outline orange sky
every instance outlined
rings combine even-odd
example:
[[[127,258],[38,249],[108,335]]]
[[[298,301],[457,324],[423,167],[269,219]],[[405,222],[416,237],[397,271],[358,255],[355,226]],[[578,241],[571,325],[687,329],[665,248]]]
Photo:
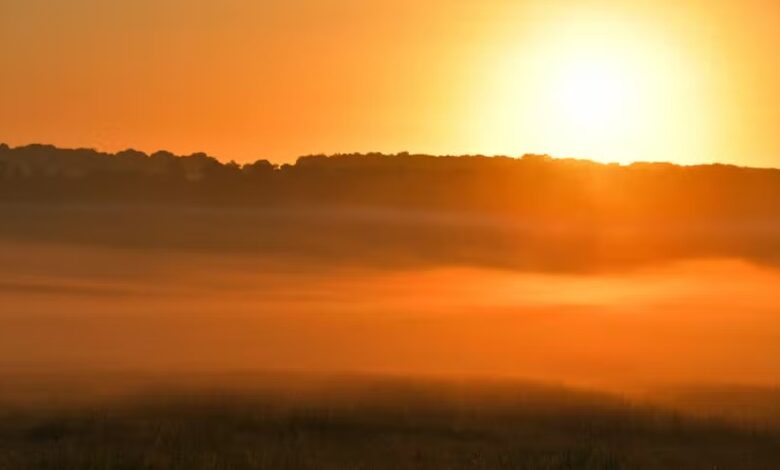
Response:
[[[360,151],[510,154],[533,152],[615,161],[670,160],[685,163],[719,161],[758,166],[780,166],[780,58],[780,5],[770,1],[677,1],[345,0],[0,0],[0,141],[15,145],[37,142],[115,150],[132,147],[147,151],[163,148],[182,153],[205,151],[225,159],[290,161],[300,154]]]

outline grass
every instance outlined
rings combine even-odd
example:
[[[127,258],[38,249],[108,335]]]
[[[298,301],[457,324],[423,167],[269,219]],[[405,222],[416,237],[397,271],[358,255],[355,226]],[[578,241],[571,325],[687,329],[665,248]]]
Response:
[[[0,412],[0,469],[446,469],[774,469],[780,467],[780,431],[771,427],[749,427],[712,419],[687,417],[677,413],[636,405],[609,396],[551,387],[524,385],[367,380],[346,382],[334,381],[312,385],[279,384],[271,386],[150,388],[145,391],[107,399],[81,394],[76,401],[7,401]]]

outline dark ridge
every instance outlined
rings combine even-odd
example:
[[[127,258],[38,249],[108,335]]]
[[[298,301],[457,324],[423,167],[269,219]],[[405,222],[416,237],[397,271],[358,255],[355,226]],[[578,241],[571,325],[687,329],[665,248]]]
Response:
[[[526,155],[521,158],[480,156],[440,157],[403,153],[394,155],[364,154],[315,155],[300,157],[295,164],[275,165],[264,159],[248,164],[224,163],[203,153],[180,157],[163,150],[149,155],[132,149],[112,154],[89,149],[61,149],[43,144],[12,148],[2,144],[0,148],[0,202],[96,202],[260,206],[286,204],[360,206],[514,215],[561,221],[634,221],[638,220],[689,221],[737,220],[751,224],[762,224],[780,217],[780,170],[747,168],[718,164],[683,167],[667,163],[636,163],[626,166],[571,159],[554,159],[544,155]]]
[[[780,170],[744,168],[726,165],[679,166],[667,163],[637,163],[625,166],[536,155],[511,157],[356,154],[300,157],[295,164],[277,166],[263,159],[251,164],[222,163],[204,153],[180,157],[164,151],[150,155],[130,150],[111,155],[87,149],[63,150],[49,146],[36,145],[18,148],[0,146],[0,241],[62,243],[146,249],[253,253],[268,257],[292,257],[325,262],[376,266],[473,265],[538,271],[575,272],[623,269],[650,263],[702,258],[737,258],[772,266],[780,266]]]

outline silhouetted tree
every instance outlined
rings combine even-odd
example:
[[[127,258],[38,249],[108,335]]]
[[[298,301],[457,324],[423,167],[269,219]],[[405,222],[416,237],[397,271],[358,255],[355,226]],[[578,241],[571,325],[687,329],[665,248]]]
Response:
[[[777,220],[780,216],[780,170],[749,169],[728,165],[706,165],[683,167],[667,163],[636,163],[626,166],[601,164],[577,159],[554,159],[546,155],[526,155],[521,158],[476,156],[440,157],[403,152],[395,155],[367,154],[308,155],[278,167],[263,159],[241,166],[234,162],[224,163],[202,152],[182,157],[161,150],[150,155],[131,149],[108,155],[91,149],[59,149],[44,144],[12,148],[4,144],[0,146],[0,174],[4,180],[0,193],[2,200],[70,201],[132,201],[194,203],[217,201],[227,204],[272,204],[281,203],[359,205],[500,214],[531,220],[546,219],[568,222],[615,220],[633,221],[718,220]]]

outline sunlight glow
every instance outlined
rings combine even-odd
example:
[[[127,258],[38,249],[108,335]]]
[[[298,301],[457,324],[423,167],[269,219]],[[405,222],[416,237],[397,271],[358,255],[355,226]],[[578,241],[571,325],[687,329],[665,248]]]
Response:
[[[485,58],[483,66],[487,72],[482,85],[474,94],[475,114],[470,126],[476,148],[488,148],[500,153],[513,148],[522,153],[545,153],[560,157],[580,157],[606,162],[628,163],[638,160],[662,160],[683,163],[695,163],[708,154],[713,136],[713,113],[709,112],[707,90],[701,86],[703,73],[682,49],[667,41],[661,41],[653,28],[624,19],[572,13],[559,17],[551,17],[537,21],[538,27],[496,47],[492,56]]]
[[[564,125],[574,132],[603,132],[614,128],[638,106],[638,91],[632,84],[625,70],[620,69],[620,64],[604,63],[582,60],[564,64],[559,75],[550,87],[551,99],[555,113],[561,116]]]

